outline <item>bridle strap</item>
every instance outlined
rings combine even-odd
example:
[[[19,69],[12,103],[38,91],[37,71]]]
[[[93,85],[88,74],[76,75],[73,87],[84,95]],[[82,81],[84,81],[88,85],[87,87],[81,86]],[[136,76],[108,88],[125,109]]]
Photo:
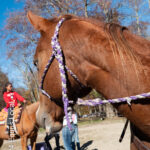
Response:
[[[56,58],[57,62],[58,60],[60,75],[62,83],[62,98],[64,105],[64,110],[67,121],[68,127],[71,128],[71,127],[68,114],[69,103],[72,103],[72,101],[69,101],[67,93],[67,82],[66,69],[70,74],[77,82],[80,86],[81,87],[85,87],[79,80],[75,74],[65,65],[65,60],[63,56],[63,52],[59,43],[58,38],[59,34],[59,30],[62,24],[65,20],[65,18],[62,18],[58,23],[55,28],[55,31],[51,41],[52,49],[52,54],[48,62],[48,63],[45,68],[42,78],[40,88],[42,93],[50,99],[54,101],[56,100],[46,92],[43,87],[44,83],[44,80],[46,76],[47,72],[51,65],[54,59]]]
[[[42,79],[41,80],[40,89],[42,93],[43,94],[53,101],[55,99],[53,98],[45,91],[43,87],[44,83],[44,80],[48,70],[53,61],[55,57],[54,53],[53,53],[50,58],[47,65],[46,65],[45,69],[43,73]]]

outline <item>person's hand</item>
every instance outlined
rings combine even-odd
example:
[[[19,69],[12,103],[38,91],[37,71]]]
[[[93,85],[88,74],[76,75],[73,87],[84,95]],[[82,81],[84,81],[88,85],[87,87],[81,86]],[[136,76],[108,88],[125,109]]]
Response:
[[[18,107],[22,106],[20,105],[22,104],[18,103]]]

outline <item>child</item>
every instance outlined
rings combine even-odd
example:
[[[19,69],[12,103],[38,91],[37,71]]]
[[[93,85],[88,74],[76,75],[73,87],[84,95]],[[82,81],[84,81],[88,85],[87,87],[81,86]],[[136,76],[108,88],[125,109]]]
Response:
[[[5,101],[7,105],[6,104],[6,108],[10,108],[10,105],[14,105],[14,107],[18,105],[17,99],[18,100],[22,102],[26,103],[26,100],[16,92],[12,90],[12,83],[6,83],[6,84],[3,90],[3,95],[4,101]]]
[[[22,102],[26,103],[26,100],[16,92],[12,90],[12,83],[6,83],[6,84],[3,90],[3,96],[4,100],[6,103],[6,107],[8,110],[7,124],[8,126],[12,125],[13,113],[13,111],[14,107],[18,105],[17,99],[18,100]]]

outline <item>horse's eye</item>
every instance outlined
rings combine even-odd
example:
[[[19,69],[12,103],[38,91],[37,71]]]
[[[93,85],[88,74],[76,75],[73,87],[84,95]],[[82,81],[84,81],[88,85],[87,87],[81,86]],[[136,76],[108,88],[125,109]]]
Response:
[[[33,62],[33,63],[37,68],[38,64],[38,60],[36,58]]]

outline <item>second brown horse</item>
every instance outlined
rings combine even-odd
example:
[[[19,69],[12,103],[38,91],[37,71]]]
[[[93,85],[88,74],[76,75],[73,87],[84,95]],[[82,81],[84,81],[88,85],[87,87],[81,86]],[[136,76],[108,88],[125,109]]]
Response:
[[[36,112],[38,108],[39,104],[39,102],[35,102],[37,103],[34,103],[23,108],[23,109],[20,121],[16,125],[17,130],[18,134],[19,135],[14,138],[15,139],[21,138],[21,140],[22,150],[27,150],[27,140],[30,139],[31,146],[32,150],[35,150],[35,144],[37,137],[38,130],[38,126],[36,120]],[[3,145],[3,141],[6,140],[10,139],[9,135],[7,134],[6,133],[6,126],[3,125],[3,127],[1,124],[0,129],[0,147]],[[10,144],[11,146],[11,141]],[[15,150],[15,147],[14,148]]]

